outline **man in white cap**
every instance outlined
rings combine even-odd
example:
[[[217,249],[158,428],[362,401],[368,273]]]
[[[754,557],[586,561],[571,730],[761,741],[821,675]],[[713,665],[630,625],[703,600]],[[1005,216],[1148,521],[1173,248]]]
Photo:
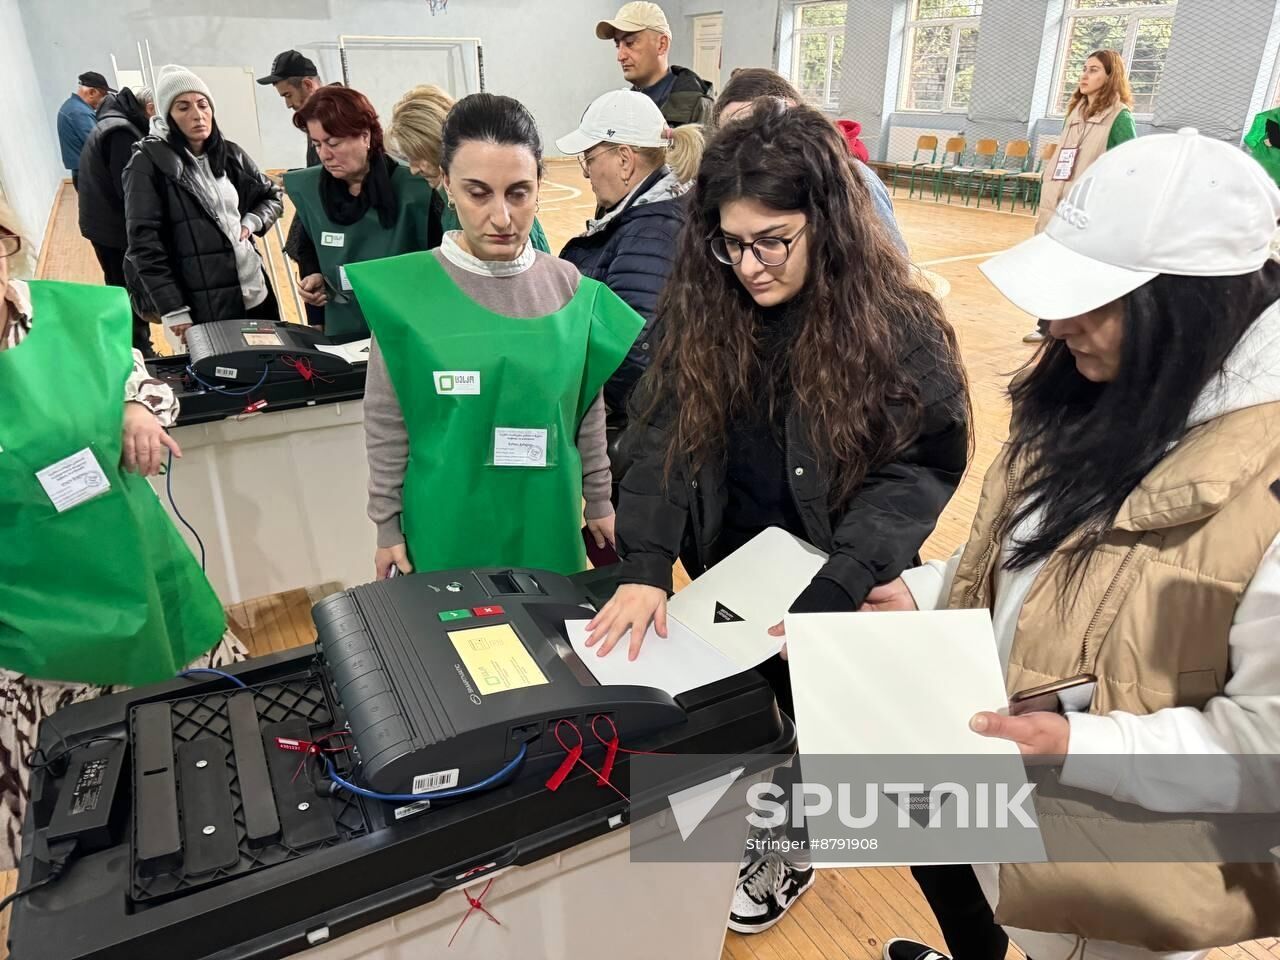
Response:
[[[686,67],[668,65],[672,34],[666,15],[657,4],[650,2],[625,3],[613,19],[600,21],[595,28],[598,39],[614,40],[617,50],[617,59],[626,80],[632,84],[632,89],[647,95],[659,106],[668,124],[673,128],[685,124],[709,124],[713,104],[712,85]]]

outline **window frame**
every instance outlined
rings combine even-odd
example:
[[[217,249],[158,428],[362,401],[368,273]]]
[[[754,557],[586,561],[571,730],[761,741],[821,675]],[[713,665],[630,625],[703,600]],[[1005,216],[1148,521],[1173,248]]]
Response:
[[[909,14],[904,34],[902,64],[897,102],[897,110],[902,113],[932,115],[946,114],[963,115],[968,113],[970,105],[957,106],[953,103],[961,32],[967,28],[976,29],[980,35],[981,13],[960,17],[919,17],[920,0],[910,0]],[[951,26],[951,46],[947,64],[942,100],[943,105],[939,108],[906,107],[913,62],[913,51],[915,32],[921,26],[932,27]]]
[[[798,90],[803,91],[801,75],[801,45],[804,38],[813,35],[827,35],[826,67],[822,102],[806,101],[816,108],[827,111],[839,109],[839,91],[833,89],[832,79],[836,35],[845,36],[847,28],[847,1],[844,5],[846,10],[845,23],[830,26],[804,27],[803,8],[825,5],[835,0],[800,0],[792,4],[791,50],[788,79]]]
[[[1053,77],[1055,81],[1047,114],[1050,118],[1065,119],[1066,112],[1057,99],[1066,82],[1065,74],[1072,22],[1079,17],[1108,16],[1123,16],[1129,19],[1123,46],[1119,51],[1128,69],[1131,65],[1140,21],[1144,19],[1167,19],[1172,27],[1176,16],[1177,0],[1142,7],[1113,5],[1080,8],[1075,0],[1067,0],[1064,10]],[[1154,112],[1134,112],[1133,119],[1148,121],[1153,118]],[[1158,84],[1152,102],[1158,95]]]

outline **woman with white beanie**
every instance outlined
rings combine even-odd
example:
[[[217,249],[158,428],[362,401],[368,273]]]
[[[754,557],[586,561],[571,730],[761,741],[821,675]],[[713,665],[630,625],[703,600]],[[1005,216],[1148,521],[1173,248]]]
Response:
[[[278,319],[278,307],[252,237],[264,235],[283,212],[281,193],[240,147],[222,136],[215,121],[213,100],[205,82],[183,66],[169,65],[160,68],[155,85],[155,110],[150,135],[137,144],[124,176],[128,248],[125,266],[131,293],[140,309],[162,316],[167,333],[180,339],[192,324],[237,318]]]

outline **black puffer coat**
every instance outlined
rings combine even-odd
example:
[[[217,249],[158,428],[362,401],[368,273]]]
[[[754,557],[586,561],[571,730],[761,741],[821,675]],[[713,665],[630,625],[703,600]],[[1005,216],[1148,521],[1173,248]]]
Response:
[[[124,88],[104,102],[97,112],[97,122],[86,141],[80,157],[78,196],[79,225],[82,236],[94,243],[117,250],[124,250],[127,246],[123,182],[123,173],[132,155],[132,145],[145,136],[148,120],[144,108],[130,89]]]
[[[124,173],[127,235],[126,271],[130,293],[139,312],[165,315],[187,307],[195,324],[239,317],[245,313],[235,253],[198,183],[192,166],[166,141],[151,135],[134,146],[134,155]],[[241,216],[253,213],[264,226],[256,232],[261,237],[282,213],[281,193],[239,146],[227,140],[226,174],[237,191]]]
[[[627,396],[647,367],[656,335],[653,324],[659,298],[674,267],[678,235],[687,217],[687,207],[683,197],[636,205],[669,171],[664,167],[649,176],[625,207],[596,234],[571,238],[559,255],[576,266],[581,274],[605,284],[645,319],[645,325],[620,367],[603,389],[611,413],[623,414]]]

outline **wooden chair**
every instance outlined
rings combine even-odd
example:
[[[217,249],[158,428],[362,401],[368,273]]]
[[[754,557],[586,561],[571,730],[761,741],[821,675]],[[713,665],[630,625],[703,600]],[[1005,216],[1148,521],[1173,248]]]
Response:
[[[933,180],[933,192],[935,201],[939,199],[942,185],[945,175],[949,170],[960,164],[967,145],[965,137],[952,137],[946,141],[940,162],[923,165],[921,173],[932,174]]]
[[[1005,149],[1002,167],[980,171],[978,207],[980,207],[984,190],[989,184],[998,210],[1002,210],[1002,201],[1007,180],[1025,173],[1030,159],[1031,146],[1028,140],[1017,140],[1008,142]]]
[[[1031,206],[1033,214],[1038,213],[1043,177],[1043,173],[1045,166],[1053,162],[1057,152],[1059,144],[1054,142],[1048,142],[1041,147],[1035,168],[1014,177],[1015,185],[1022,188],[1024,206]]]
[[[914,187],[914,183],[920,167],[937,162],[938,137],[934,135],[921,135],[917,140],[912,160],[908,162],[898,162],[894,167],[892,190],[895,196],[900,174],[909,174],[912,191]],[[927,150],[928,160],[920,158]]]
[[[982,139],[975,145],[972,165],[954,167],[951,171],[953,175],[953,184],[960,187],[964,196],[966,206],[968,206],[973,184],[977,182],[983,170],[993,169],[999,152],[998,140],[990,139]],[[949,194],[948,203],[952,196]],[[979,207],[981,201],[979,195]]]

